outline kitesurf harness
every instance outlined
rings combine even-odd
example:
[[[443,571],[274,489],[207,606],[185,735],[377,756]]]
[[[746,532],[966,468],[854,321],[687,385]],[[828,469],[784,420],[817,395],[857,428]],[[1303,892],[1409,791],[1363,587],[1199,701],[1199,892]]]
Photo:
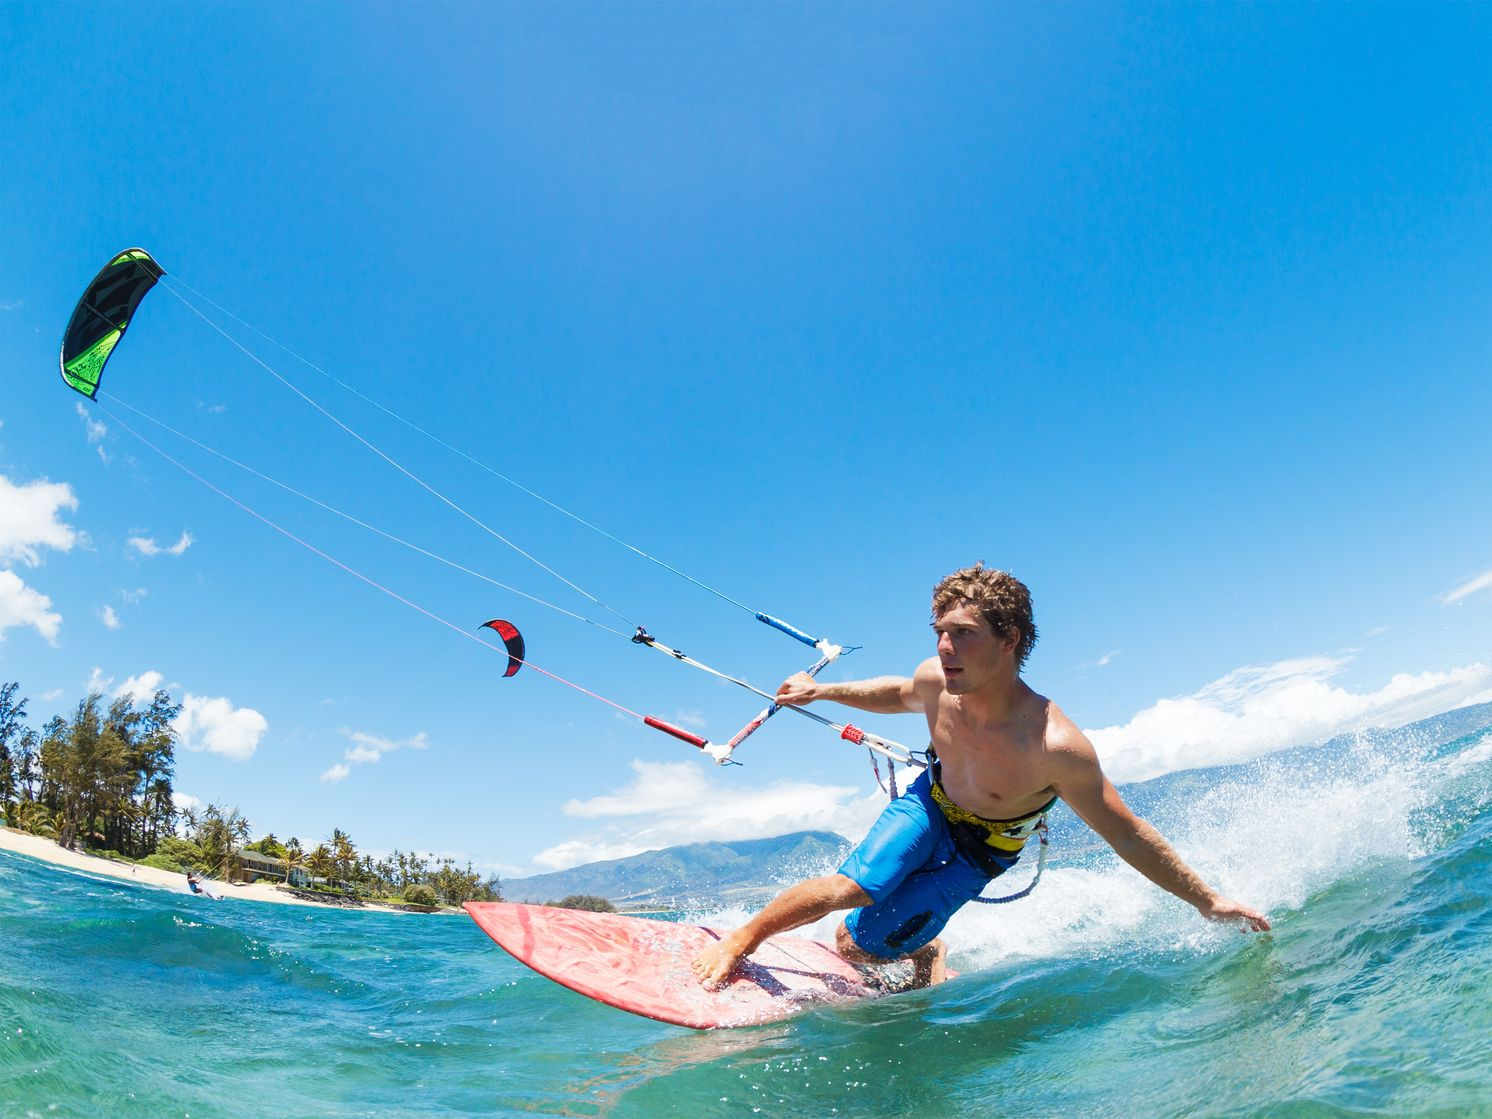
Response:
[[[941,766],[931,745],[926,752],[930,770],[930,794],[946,820],[956,846],[963,855],[992,878],[1009,869],[1033,835],[1040,841],[1036,873],[1029,884],[1015,893],[998,897],[977,897],[972,900],[987,904],[1007,903],[1026,897],[1035,890],[1045,866],[1049,845],[1046,816],[1057,800],[1056,795],[1038,810],[1017,818],[999,820],[982,817],[954,803],[941,785]]]

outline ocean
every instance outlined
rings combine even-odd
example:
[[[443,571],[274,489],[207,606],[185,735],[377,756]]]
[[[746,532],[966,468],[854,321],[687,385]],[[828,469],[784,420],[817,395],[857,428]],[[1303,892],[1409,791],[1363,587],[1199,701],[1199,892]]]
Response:
[[[1016,904],[966,908],[948,928],[953,964],[965,974],[942,987],[863,1004],[818,1008],[776,1025],[704,1034],[662,1025],[594,1004],[531,973],[499,951],[466,917],[419,917],[211,901],[61,870],[0,852],[0,1117],[43,1116],[864,1116],[1492,1116],[1492,733],[1483,731],[1445,744],[1405,731],[1290,752],[1241,767],[1182,772],[1123,791],[1211,883],[1270,912],[1275,931],[1256,936],[1209,924],[1122,865],[1064,811],[1055,814],[1051,863],[1036,894]],[[729,924],[742,912],[691,915]]]

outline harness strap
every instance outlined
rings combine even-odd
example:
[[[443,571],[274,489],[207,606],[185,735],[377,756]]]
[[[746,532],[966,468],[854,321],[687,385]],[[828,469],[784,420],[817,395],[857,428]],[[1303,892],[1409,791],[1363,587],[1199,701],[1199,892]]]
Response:
[[[1016,901],[1029,895],[1033,892],[1040,880],[1047,860],[1049,846],[1048,829],[1044,812],[1040,821],[1036,826],[1036,833],[1039,839],[1039,849],[1036,873],[1031,882],[1022,889],[1009,895],[994,897],[977,896],[971,900],[986,904],[1000,904]]]

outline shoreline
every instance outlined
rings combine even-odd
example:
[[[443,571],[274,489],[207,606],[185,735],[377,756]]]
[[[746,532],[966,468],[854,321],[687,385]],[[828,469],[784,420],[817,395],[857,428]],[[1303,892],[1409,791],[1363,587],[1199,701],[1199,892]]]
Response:
[[[135,864],[117,862],[101,857],[67,850],[50,839],[0,825],[0,850],[35,858],[58,868],[106,877],[190,896],[183,874]],[[359,906],[347,906],[295,897],[268,883],[232,884],[213,879],[204,879],[218,899],[316,908],[425,916],[376,902],[365,902]],[[460,912],[443,907],[427,915]]]

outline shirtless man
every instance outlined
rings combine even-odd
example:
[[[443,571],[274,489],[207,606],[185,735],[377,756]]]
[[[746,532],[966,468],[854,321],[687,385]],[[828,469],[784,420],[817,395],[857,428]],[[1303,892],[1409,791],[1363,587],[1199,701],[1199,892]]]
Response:
[[[946,576],[933,591],[932,610],[938,655],[921,663],[912,678],[886,677],[833,685],[800,673],[783,682],[776,697],[780,704],[801,705],[823,698],[875,713],[923,712],[937,760],[879,818],[837,873],[790,886],[748,922],[705,950],[691,965],[703,986],[722,986],[739,962],[768,938],[845,909],[853,910],[837,929],[836,947],[847,959],[866,964],[910,957],[916,986],[938,983],[947,978],[940,932],[953,913],[1011,865],[1056,798],[1065,802],[1131,866],[1214,921],[1239,921],[1246,930],[1267,931],[1266,915],[1219,895],[1188,867],[1152,826],[1132,813],[1102,771],[1092,744],[1059,708],[1020,679],[1019,672],[1037,637],[1028,589],[1011,575],[977,565]]]

